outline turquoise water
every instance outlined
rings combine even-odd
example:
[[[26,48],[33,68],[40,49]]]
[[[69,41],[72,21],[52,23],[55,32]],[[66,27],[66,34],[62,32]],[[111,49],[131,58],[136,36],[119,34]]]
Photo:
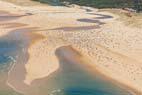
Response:
[[[14,53],[15,50],[16,52],[16,47],[15,43],[14,43],[11,41],[6,39],[0,38],[0,71],[8,71],[8,69],[10,65],[11,62],[12,64],[15,59],[15,55],[13,53],[12,55],[12,51]]]
[[[20,31],[19,32],[23,29],[19,30],[11,31],[13,32],[9,34],[0,38],[0,65],[4,65],[11,62],[15,62],[17,57],[21,55],[18,53],[22,52],[22,49],[25,48],[27,42],[23,42],[25,41],[23,37],[22,38],[22,33],[16,33],[16,31]]]
[[[107,79],[103,76],[102,76],[96,72],[95,71],[93,75],[88,71],[90,68],[89,66],[81,65],[82,64],[81,61],[79,61],[73,60],[75,56],[80,56],[73,51],[74,50],[66,49],[66,47],[62,47],[56,50],[56,56],[58,57],[60,64],[60,69],[58,70],[53,74],[48,77],[46,81],[43,82],[45,83],[37,87],[41,91],[41,95],[47,95],[47,93],[50,95],[133,95],[131,92],[122,85],[121,86],[113,83],[111,81],[105,80]],[[28,44],[24,42],[23,41],[24,38],[26,42],[28,40],[23,37],[19,37],[22,35],[22,32],[18,32],[14,34],[10,34],[10,36],[7,36],[0,39],[0,64],[5,64],[10,62],[8,61],[12,61],[11,58],[17,58],[14,56],[18,56],[18,53],[22,53],[22,49]],[[14,94],[12,95],[16,95],[18,94]],[[5,95],[7,94],[2,94]],[[18,40],[17,38],[18,36]],[[9,39],[10,37],[10,41]]]
[[[34,82],[43,81],[41,84],[35,85],[34,85],[32,89],[32,93],[38,91],[36,90],[40,91],[38,95],[133,95],[131,89],[126,89],[123,85],[119,85],[107,80],[107,78],[101,75],[97,72],[93,72],[93,74],[88,70],[92,69],[89,65],[84,65],[82,61],[78,61],[75,57],[81,57],[81,55],[80,55],[72,49],[68,49],[68,47],[61,47],[57,49],[55,53],[60,63],[60,68],[53,74],[44,79],[38,80]],[[16,62],[16,64],[18,64],[26,63],[27,59],[28,59],[27,48],[31,39],[25,36],[25,32],[29,31],[27,30],[29,29],[16,29],[7,35],[0,38],[0,73],[4,71],[6,75],[7,71],[8,73],[9,68],[11,65],[9,64]],[[20,95],[8,87],[6,85],[6,89],[2,89],[0,88],[0,95]],[[3,78],[0,74],[0,85],[3,84],[3,80],[2,83]],[[18,75],[17,79],[21,77],[17,71],[17,75]],[[34,94],[26,94],[29,95],[36,95]],[[22,73],[22,77],[24,77],[23,74],[25,73]],[[24,69],[24,64],[22,65]],[[21,63],[19,62],[22,61]]]
[[[45,94],[49,93],[49,95],[136,95],[131,92],[133,90],[127,89],[122,85],[119,85],[107,80],[107,78],[95,72],[93,74],[88,71],[91,69],[93,69],[86,65],[80,65],[82,64],[81,62],[73,61],[71,60],[77,55],[71,50],[66,49],[66,47],[62,47],[58,49],[57,48],[56,54],[59,59],[60,63],[60,69],[56,72],[48,77],[46,81],[43,86],[38,87],[42,89],[41,92],[43,92],[43,95],[47,95]]]
[[[21,64],[20,61],[17,60],[22,56],[20,55],[24,55],[26,53],[22,50],[27,49],[28,41],[27,37],[22,36],[24,35],[23,32],[28,30],[20,29],[15,29],[17,30],[13,30],[11,34],[10,32],[8,35],[0,37],[0,95],[23,95],[18,93],[19,92],[16,92],[10,88],[10,87],[6,85],[7,75],[8,71],[12,68],[11,67],[14,63],[19,64]]]

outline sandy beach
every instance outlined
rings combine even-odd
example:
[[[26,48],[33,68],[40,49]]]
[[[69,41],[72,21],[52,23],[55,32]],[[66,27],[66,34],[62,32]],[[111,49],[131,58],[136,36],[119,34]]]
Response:
[[[44,5],[37,3],[32,6],[22,6],[11,3],[0,1],[0,37],[4,36],[11,32],[12,30],[22,28],[33,28],[32,31],[34,33],[28,33],[33,36],[36,34],[44,36],[39,39],[32,37],[33,39],[28,49],[29,59],[24,65],[25,75],[23,75],[23,79],[19,81],[26,86],[31,86],[34,81],[40,79],[47,77],[55,72],[60,68],[58,60],[55,54],[56,49],[63,46],[71,46],[83,55],[87,57],[93,64],[90,64],[101,73],[110,78],[138,91],[140,93],[137,95],[142,95],[142,58],[142,28],[130,25],[120,18],[123,16],[117,14],[123,12],[122,10],[115,10],[118,12],[116,13],[111,10],[105,10],[91,9],[91,12],[87,12],[85,7],[76,6],[72,7],[58,6],[54,6]],[[12,86],[12,87],[20,92],[26,91],[25,89],[17,85],[21,85],[15,82],[17,78],[9,77],[9,79],[13,79],[14,81],[8,81],[8,85]],[[7,15],[7,11],[11,16],[15,16],[9,19],[9,21],[1,21],[2,17]],[[126,16],[127,20],[131,19],[138,16],[130,17]],[[19,70],[15,65],[15,70]],[[138,19],[142,21],[142,17]]]

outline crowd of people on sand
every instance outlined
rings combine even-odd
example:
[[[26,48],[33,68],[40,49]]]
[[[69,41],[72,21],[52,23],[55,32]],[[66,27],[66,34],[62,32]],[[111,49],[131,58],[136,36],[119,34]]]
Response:
[[[103,19],[97,16],[100,15],[98,14],[94,14],[93,16],[98,17],[97,22],[99,20],[100,22],[104,24],[99,25],[100,27],[96,29],[92,28],[90,29],[82,30],[79,28],[74,28],[74,30],[66,31],[57,29],[55,30],[48,29],[43,31],[40,31],[39,29],[38,33],[44,35],[45,39],[39,41],[29,48],[30,59],[29,60],[25,67],[27,67],[27,77],[31,75],[36,74],[35,75],[32,80],[45,77],[48,76],[49,72],[53,69],[53,71],[53,72],[57,70],[58,66],[58,64],[51,64],[49,63],[54,63],[58,62],[55,57],[55,52],[58,47],[63,46],[70,45],[78,51],[85,55],[85,56],[89,56],[96,66],[98,66],[104,69],[101,71],[105,71],[105,70],[115,77],[120,77],[117,79],[122,79],[127,80],[126,83],[129,82],[137,86],[142,86],[142,80],[141,82],[142,76],[142,66],[138,57],[132,54],[140,52],[142,43],[141,30],[139,31],[135,28],[131,28],[128,26],[124,25],[121,21],[117,20],[109,21],[106,23],[102,21],[106,18],[103,18]],[[40,14],[37,13],[31,17],[27,18],[21,20],[21,22],[33,24],[31,25],[35,26],[33,25],[41,26],[45,28],[50,27],[50,28],[57,25],[57,27],[61,25],[63,26],[72,25],[71,27],[79,27],[80,23],[81,22],[83,23],[81,27],[84,29],[83,27],[87,26],[88,24],[93,23],[95,28],[96,23],[95,25],[96,18],[93,19],[93,21],[89,18],[91,14],[87,14],[88,18],[79,18],[78,13],[74,13],[71,17],[71,13],[58,13],[50,15],[39,13]],[[124,9],[124,13],[125,11],[127,16],[132,17],[131,13],[133,12],[128,9]],[[60,8],[56,9],[49,9],[54,12],[59,12]],[[86,13],[89,13],[87,12],[81,11],[83,16],[86,17]],[[107,16],[110,20],[114,19],[109,16]],[[77,22],[79,25],[77,24],[73,26],[72,24]],[[90,12],[90,8],[85,9]],[[104,16],[107,14],[100,14],[102,16]],[[68,19],[68,17],[69,16],[72,18]],[[43,61],[43,65],[39,64],[40,63],[42,63]],[[61,8],[62,11],[64,11],[63,8]],[[57,68],[52,69],[56,66]],[[75,8],[72,12],[76,10]],[[53,21],[51,18],[53,18],[54,17]],[[39,10],[43,10],[41,9],[39,8]],[[64,14],[64,18],[62,17]],[[78,22],[77,21],[73,20],[78,20]],[[30,79],[29,82],[31,82]],[[60,19],[61,21],[58,20]],[[119,75],[121,76],[116,76]]]
[[[130,28],[129,26],[125,26],[122,22],[116,20],[112,22],[104,25],[99,29],[95,30],[82,30],[72,31],[68,32],[64,31],[59,32],[58,30],[54,31],[55,35],[57,31],[58,37],[62,38],[69,43],[75,48],[79,51],[93,59],[97,66],[101,66],[101,67],[106,69],[106,67],[108,71],[115,75],[117,72],[117,74],[121,74],[121,77],[123,77],[129,81],[127,82],[131,82],[136,86],[141,86],[142,84],[141,80],[142,76],[141,69],[142,71],[142,66],[139,59],[134,59],[136,58],[135,54],[133,57],[133,53],[135,52],[139,52],[139,51],[142,46],[141,47],[142,40],[141,42],[142,37],[140,35],[140,29],[134,28]],[[132,55],[132,56],[130,55],[131,53]],[[111,72],[116,72],[114,73]]]

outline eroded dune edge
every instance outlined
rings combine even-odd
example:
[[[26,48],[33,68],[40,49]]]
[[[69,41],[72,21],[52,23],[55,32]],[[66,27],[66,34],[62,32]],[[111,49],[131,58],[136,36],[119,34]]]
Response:
[[[35,80],[44,78],[48,76],[54,72],[60,67],[57,59],[55,53],[56,49],[63,46],[71,46],[91,60],[91,64],[93,63],[95,68],[96,68],[101,72],[107,76],[108,76],[137,90],[139,93],[142,92],[142,62],[141,58],[142,54],[142,37],[141,28],[127,26],[120,20],[120,16],[105,11],[100,11],[97,9],[93,9],[89,12],[86,11],[86,7],[82,7],[78,6],[70,7],[44,6],[40,5],[33,6],[27,7],[29,6],[20,6],[5,2],[0,1],[0,14],[1,12],[0,20],[4,20],[3,16],[7,15],[7,11],[11,16],[14,16],[7,21],[5,20],[0,23],[0,37],[9,34],[13,29],[17,29],[26,28],[30,33],[26,33],[27,36],[36,35],[31,33],[34,32],[38,35],[42,35],[45,37],[32,37],[33,39],[28,49],[29,58],[27,62],[23,66],[19,65],[18,66],[14,66],[10,69],[7,83],[14,89],[20,92],[27,90],[26,87],[31,85]],[[20,70],[19,67],[24,68],[25,72],[22,79],[18,79],[17,77],[14,77],[14,70]],[[116,11],[121,11],[120,9]],[[16,82],[16,80],[21,82]]]

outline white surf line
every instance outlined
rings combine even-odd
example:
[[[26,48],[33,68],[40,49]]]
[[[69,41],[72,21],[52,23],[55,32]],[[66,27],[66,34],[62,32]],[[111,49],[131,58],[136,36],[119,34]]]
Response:
[[[13,85],[8,82],[10,73],[12,71],[16,64],[16,60],[12,57],[10,55],[11,60],[12,58],[13,64],[8,72],[8,77],[6,83],[9,87],[10,87],[15,91],[19,93],[23,94],[23,92],[18,90],[19,89],[16,89]],[[18,56],[15,57],[18,58]]]
[[[48,95],[53,95],[57,93],[60,93],[61,91],[61,89],[56,89],[58,90],[54,90]]]

